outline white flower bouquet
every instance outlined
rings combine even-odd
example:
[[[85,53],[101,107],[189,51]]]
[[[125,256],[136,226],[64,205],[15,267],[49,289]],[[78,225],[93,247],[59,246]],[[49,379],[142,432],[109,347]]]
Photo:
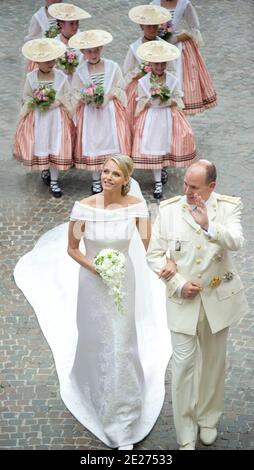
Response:
[[[100,275],[107,286],[108,286],[110,295],[112,295],[115,304],[119,312],[124,313],[123,299],[125,294],[122,290],[122,283],[125,272],[125,257],[122,253],[117,250],[108,248],[110,249],[102,249],[93,259],[93,264],[96,270]]]

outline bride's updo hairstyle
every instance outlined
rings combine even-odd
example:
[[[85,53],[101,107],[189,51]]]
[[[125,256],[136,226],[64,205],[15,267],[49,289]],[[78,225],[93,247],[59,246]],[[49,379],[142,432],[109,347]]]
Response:
[[[130,177],[133,172],[133,161],[128,155],[120,154],[115,154],[111,156],[105,161],[105,164],[109,161],[111,160],[117,164],[117,165],[124,175],[126,177],[130,178]],[[122,185],[122,189],[121,193],[123,196],[127,195],[130,189],[130,179],[127,184],[123,186]]]

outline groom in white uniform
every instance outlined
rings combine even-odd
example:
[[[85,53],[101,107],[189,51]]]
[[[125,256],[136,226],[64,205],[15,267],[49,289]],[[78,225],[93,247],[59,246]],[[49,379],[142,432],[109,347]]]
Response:
[[[155,222],[151,239],[147,254],[147,260],[152,270],[159,274],[164,280],[168,278],[170,270],[167,259],[175,260],[176,268],[166,286],[168,323],[171,333],[173,350],[172,371],[172,396],[174,420],[178,442],[181,450],[194,450],[199,426],[201,442],[210,446],[217,438],[217,424],[223,411],[224,382],[225,370],[226,346],[229,325],[245,314],[248,309],[241,280],[232,263],[230,252],[240,250],[244,241],[240,219],[242,206],[240,198],[221,195],[214,192],[216,184],[216,167],[208,160],[201,160],[188,168],[184,180],[185,197],[177,196],[161,203],[159,214]]]

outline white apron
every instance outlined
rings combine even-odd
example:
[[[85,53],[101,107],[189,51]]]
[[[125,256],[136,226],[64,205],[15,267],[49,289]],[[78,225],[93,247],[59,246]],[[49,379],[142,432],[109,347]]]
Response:
[[[45,157],[49,155],[59,155],[62,135],[61,116],[60,107],[40,112],[37,108],[34,112],[34,135],[35,143],[34,154],[39,157]],[[54,72],[54,78],[53,87],[57,93],[60,90],[66,79],[65,73],[55,69]],[[27,75],[28,80],[33,91],[43,83],[38,81],[38,70],[35,70]]]
[[[141,153],[148,155],[164,155],[170,153],[172,134],[172,115],[170,107],[162,107],[158,106],[151,106],[148,110],[145,123],[141,147]],[[151,85],[150,81],[151,73],[149,73],[138,81],[148,99],[151,99],[150,89]],[[165,85],[168,86],[171,91],[175,88],[178,81],[176,77],[170,73],[166,71],[166,80]]]
[[[93,106],[84,106],[84,113],[82,137],[82,156],[95,156],[106,155],[120,152],[120,147],[117,132],[115,112],[113,100],[109,100],[111,101],[99,109],[98,109]],[[111,60],[103,59],[105,68],[104,73],[104,91],[105,95],[109,93],[112,85],[117,68],[117,64]],[[91,80],[88,68],[87,60],[77,70],[78,74],[85,87],[91,84]]]

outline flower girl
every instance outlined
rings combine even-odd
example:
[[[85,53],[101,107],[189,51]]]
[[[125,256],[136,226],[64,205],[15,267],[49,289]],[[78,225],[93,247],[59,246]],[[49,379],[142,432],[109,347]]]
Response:
[[[14,156],[19,160],[29,169],[42,171],[41,176],[44,183],[50,186],[50,191],[54,197],[60,197],[62,193],[58,180],[59,170],[68,170],[72,165],[72,153],[73,125],[70,115],[71,110],[69,85],[66,75],[61,71],[54,68],[56,59],[62,56],[65,51],[65,46],[50,39],[45,38],[29,41],[22,48],[23,55],[37,64],[39,68],[27,74],[23,95],[23,105],[19,122],[16,131],[14,147]]]
[[[159,25],[171,19],[170,12],[164,8],[158,6],[148,5],[140,5],[133,8],[129,11],[129,16],[130,20],[139,25],[142,31],[142,35],[134,42],[130,45],[124,62],[123,69],[124,78],[126,83],[127,104],[127,113],[131,131],[133,133],[134,118],[136,106],[136,102],[138,83],[138,79],[140,78],[150,71],[149,65],[138,57],[137,52],[138,47],[143,43],[154,40],[161,40],[158,36]]]
[[[43,37],[54,38],[59,34],[59,28],[56,19],[51,16],[49,12],[49,8],[51,4],[63,2],[61,0],[45,0],[45,5],[40,8],[32,17],[29,26],[29,30],[27,35],[24,39],[25,42],[35,39]],[[35,69],[37,66],[35,62],[29,60],[27,64],[27,68],[26,69],[27,73]]]
[[[74,161],[76,168],[92,171],[92,194],[101,192],[100,172],[107,156],[119,152],[130,155],[130,133],[126,115],[126,98],[122,73],[119,66],[116,62],[101,57],[102,47],[112,41],[112,35],[104,30],[91,30],[79,33],[72,37],[69,42],[70,47],[79,48],[84,55],[85,60],[78,68],[73,77],[72,86],[73,105],[76,112],[75,119],[77,130],[77,135],[74,153]]]
[[[154,180],[154,198],[158,199],[162,197],[162,181],[161,172],[163,167],[171,166],[176,167],[185,167],[190,165],[193,161],[196,155],[196,148],[192,130],[182,111],[183,103],[181,98],[182,94],[178,88],[178,79],[172,74],[166,70],[167,62],[176,59],[179,55],[178,49],[174,46],[163,41],[153,41],[140,45],[137,51],[138,56],[143,60],[147,61],[151,65],[152,71],[138,81],[138,102],[136,112],[136,116],[134,140],[132,152],[135,168],[145,169],[149,169],[153,170]]]
[[[195,9],[189,0],[153,0],[150,4],[165,7],[171,14],[172,20],[163,26],[160,33],[163,38],[178,47],[181,53],[175,65],[180,87],[184,94],[183,98],[184,104],[184,113],[188,115],[192,115],[203,112],[217,105],[217,97],[212,80],[210,76],[200,50],[200,46],[204,45],[203,39],[200,31],[199,20]],[[184,29],[180,27],[183,20],[184,22]]]
[[[69,47],[68,40],[78,32],[80,20],[89,18],[92,16],[84,10],[72,4],[61,3],[59,4],[54,4],[49,7],[49,12],[52,17],[56,19],[60,29],[60,33],[55,37],[55,41],[62,43],[66,46],[66,51],[63,57],[59,58],[57,62],[57,67],[67,74],[70,82],[76,69],[79,64],[82,57],[80,50]]]

